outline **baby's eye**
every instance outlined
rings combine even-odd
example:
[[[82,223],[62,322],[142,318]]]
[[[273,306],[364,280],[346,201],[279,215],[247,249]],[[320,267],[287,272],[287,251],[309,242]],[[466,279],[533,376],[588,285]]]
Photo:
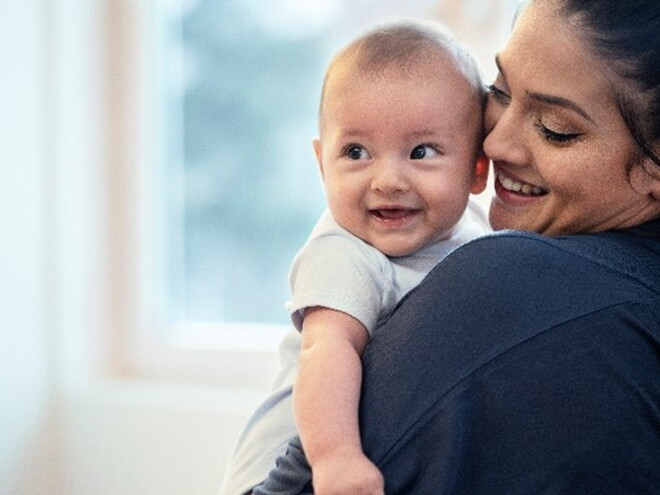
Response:
[[[422,159],[436,156],[438,154],[438,150],[431,145],[425,144],[423,145],[419,145],[415,147],[412,151],[410,155],[410,159],[415,160],[422,160]]]
[[[369,159],[369,154],[361,145],[351,144],[344,149],[344,153],[349,159],[354,160]]]

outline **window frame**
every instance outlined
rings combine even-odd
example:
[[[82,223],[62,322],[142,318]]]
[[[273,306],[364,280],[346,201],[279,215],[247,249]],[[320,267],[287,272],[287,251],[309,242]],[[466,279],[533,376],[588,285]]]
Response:
[[[102,219],[107,226],[105,245],[106,260],[104,272],[109,283],[103,301],[107,340],[105,359],[108,372],[116,377],[201,383],[241,389],[262,389],[268,386],[277,366],[276,352],[280,339],[288,329],[285,325],[239,324],[164,321],[159,306],[159,265],[153,254],[157,252],[159,218],[155,209],[158,205],[155,168],[158,158],[155,143],[159,118],[153,79],[156,72],[154,4],[143,2],[109,2],[104,3],[103,14],[105,28],[103,49],[105,92],[103,126],[105,167],[102,181],[109,188]]]

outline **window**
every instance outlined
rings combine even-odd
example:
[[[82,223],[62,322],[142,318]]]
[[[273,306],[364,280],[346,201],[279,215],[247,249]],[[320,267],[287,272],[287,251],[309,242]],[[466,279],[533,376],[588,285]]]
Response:
[[[489,76],[492,72],[493,48],[501,44],[508,31],[516,1],[384,0],[369,0],[309,2],[301,0],[159,0],[137,14],[150,36],[138,40],[147,69],[135,69],[142,74],[140,98],[152,110],[143,120],[149,139],[143,139],[148,170],[138,187],[145,192],[147,215],[141,218],[139,257],[143,279],[142,299],[134,303],[141,308],[142,339],[165,349],[273,350],[289,321],[283,305],[289,293],[287,276],[290,263],[326,204],[310,140],[317,134],[317,108],[324,71],[333,52],[369,24],[396,16],[441,19],[478,54]]]

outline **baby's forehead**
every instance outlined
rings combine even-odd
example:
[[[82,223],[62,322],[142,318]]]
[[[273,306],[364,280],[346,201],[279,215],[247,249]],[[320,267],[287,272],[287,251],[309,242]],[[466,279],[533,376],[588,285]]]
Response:
[[[438,96],[444,96],[447,91],[451,92],[456,98],[461,100],[474,98],[476,102],[481,100],[481,87],[475,84],[461,69],[459,65],[452,57],[446,56],[440,52],[436,52],[417,63],[403,66],[395,64],[384,65],[377,67],[369,66],[365,67],[355,60],[348,60],[339,62],[328,75],[324,88],[324,103],[331,101],[335,98],[350,94],[356,88],[373,87],[375,91],[387,85],[405,85],[411,87],[411,92],[415,90],[418,84],[420,88],[431,86]]]
[[[383,132],[387,129],[391,136],[410,131],[419,134],[419,129],[435,127],[439,129],[457,125],[466,132],[474,127],[477,133],[481,132],[480,118],[482,106],[480,96],[463,77],[459,71],[421,71],[403,74],[397,71],[375,74],[354,71],[339,71],[336,77],[329,82],[320,117],[321,128],[327,130],[330,124],[336,133],[339,129],[369,129],[373,132]],[[478,125],[472,125],[479,120]]]
[[[401,57],[379,57],[367,49],[357,49],[337,58],[328,69],[328,78],[348,72],[356,74],[375,76],[397,76],[422,77],[427,76],[435,71],[454,70],[460,70],[461,62],[447,47],[436,45],[431,45],[423,47],[417,47],[409,53]]]

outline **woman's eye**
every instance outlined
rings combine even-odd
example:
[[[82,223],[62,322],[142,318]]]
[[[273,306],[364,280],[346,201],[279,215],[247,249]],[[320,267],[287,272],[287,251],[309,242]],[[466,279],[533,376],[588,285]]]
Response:
[[[510,96],[504,91],[498,87],[494,84],[492,84],[487,86],[488,91],[495,101],[501,104],[507,104],[510,100]]]
[[[415,147],[412,151],[410,155],[410,159],[415,160],[420,160],[425,158],[437,156],[438,152],[436,148],[430,145],[424,144],[426,145],[419,145]]]
[[[367,159],[369,156],[366,150],[362,146],[358,145],[350,145],[345,148],[344,153],[348,158],[352,160],[356,160]]]
[[[582,133],[570,132],[572,133],[558,132],[553,130],[549,128],[541,122],[537,122],[536,126],[540,133],[543,138],[550,142],[560,144],[568,143],[582,136]]]

